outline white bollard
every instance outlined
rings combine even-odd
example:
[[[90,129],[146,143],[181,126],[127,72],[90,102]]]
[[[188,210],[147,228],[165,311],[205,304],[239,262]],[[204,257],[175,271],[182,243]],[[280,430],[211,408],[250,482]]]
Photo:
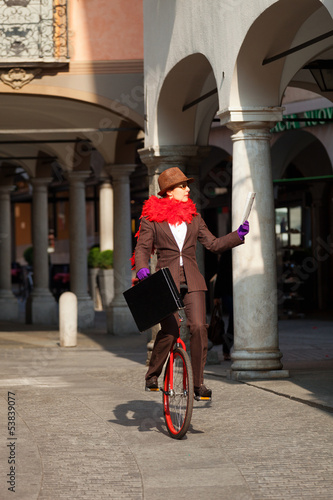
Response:
[[[77,298],[75,294],[71,292],[65,292],[60,296],[59,303],[59,319],[60,341],[60,347],[75,347],[77,344],[77,336],[78,314]]]

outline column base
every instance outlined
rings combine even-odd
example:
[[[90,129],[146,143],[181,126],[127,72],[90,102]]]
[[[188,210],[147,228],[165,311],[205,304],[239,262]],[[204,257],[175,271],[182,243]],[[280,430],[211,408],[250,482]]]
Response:
[[[233,363],[231,367],[232,371],[243,371],[248,370],[252,371],[275,370],[280,370],[282,367],[281,359],[283,354],[277,349],[274,350],[261,351],[249,350],[236,350],[232,353],[232,357]]]
[[[30,324],[49,325],[58,325],[58,306],[55,299],[51,293],[47,290],[34,290],[27,300],[26,305],[26,323]]]
[[[276,350],[266,351],[256,351],[244,350],[234,351],[231,356],[233,361],[230,373],[230,378],[234,380],[245,380],[257,378],[263,379],[264,378],[278,378],[282,377],[284,378],[289,376],[289,372],[286,370],[282,370],[283,366],[281,362],[282,354],[277,348]]]
[[[281,369],[282,370],[267,370],[261,371],[251,370],[237,371],[231,370],[227,372],[227,378],[231,380],[243,380],[266,379],[270,379],[289,378],[289,371]]]
[[[19,313],[18,302],[15,296],[11,292],[7,292],[1,291],[0,294],[0,321],[18,321],[19,317]]]
[[[138,333],[138,329],[130,311],[124,298],[124,301],[120,300],[114,301],[113,302],[106,312],[107,324],[107,332],[114,335],[119,336],[126,336],[131,334]]]
[[[83,330],[93,328],[95,324],[95,312],[94,303],[90,296],[85,296],[77,297],[78,317],[78,330]]]

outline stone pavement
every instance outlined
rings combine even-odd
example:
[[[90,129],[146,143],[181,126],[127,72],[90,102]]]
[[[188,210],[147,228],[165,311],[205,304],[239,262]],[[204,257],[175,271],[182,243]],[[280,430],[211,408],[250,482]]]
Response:
[[[11,498],[27,500],[90,499],[134,499],[157,500],[167,498],[245,500],[286,499],[333,499],[333,321],[295,320],[280,321],[280,347],[284,355],[284,368],[290,370],[290,379],[234,381],[227,379],[230,362],[206,366],[206,381],[213,391],[213,401],[209,403],[195,402],[191,427],[182,441],[170,439],[164,424],[160,394],[143,391],[146,353],[146,334],[122,338],[106,335],[102,326],[89,333],[79,334],[77,348],[60,348],[58,331],[0,323],[0,499],[5,500]],[[15,410],[8,415],[8,392]],[[221,347],[214,348],[221,358]]]

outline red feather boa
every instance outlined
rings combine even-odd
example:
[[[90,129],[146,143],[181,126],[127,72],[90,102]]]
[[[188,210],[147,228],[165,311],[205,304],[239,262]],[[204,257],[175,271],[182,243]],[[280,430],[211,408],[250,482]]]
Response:
[[[153,222],[167,222],[173,225],[177,225],[183,222],[190,224],[192,220],[197,214],[196,206],[190,198],[185,202],[177,201],[172,198],[157,198],[156,196],[152,196],[144,202],[142,213],[140,219],[144,217]],[[133,268],[135,267],[135,256],[134,252],[131,260]],[[140,227],[135,237],[139,238],[140,232]]]
[[[152,196],[144,202],[142,213],[140,218],[145,217],[150,221],[158,222],[162,222],[166,221],[173,225],[181,224],[183,222],[191,223],[193,217],[197,215],[196,206],[190,198],[185,202],[177,201],[172,198],[157,198],[156,196]]]

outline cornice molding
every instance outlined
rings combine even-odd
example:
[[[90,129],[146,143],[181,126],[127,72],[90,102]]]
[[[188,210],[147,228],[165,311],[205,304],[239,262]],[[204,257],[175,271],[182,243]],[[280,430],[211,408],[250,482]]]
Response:
[[[36,77],[41,78],[48,75],[54,75],[71,76],[75,75],[104,74],[143,74],[143,60],[122,60],[118,61],[93,61],[71,62],[69,65],[64,63],[64,67],[44,64],[36,65],[35,67],[29,66],[18,66],[8,67],[0,65],[0,81],[16,90],[18,90],[32,81]]]
[[[75,74],[122,74],[139,73],[143,73],[143,60],[142,59],[138,60],[130,60],[108,61],[78,61],[70,62],[68,71],[64,72],[64,74],[74,75]],[[62,73],[61,71],[58,73]]]

